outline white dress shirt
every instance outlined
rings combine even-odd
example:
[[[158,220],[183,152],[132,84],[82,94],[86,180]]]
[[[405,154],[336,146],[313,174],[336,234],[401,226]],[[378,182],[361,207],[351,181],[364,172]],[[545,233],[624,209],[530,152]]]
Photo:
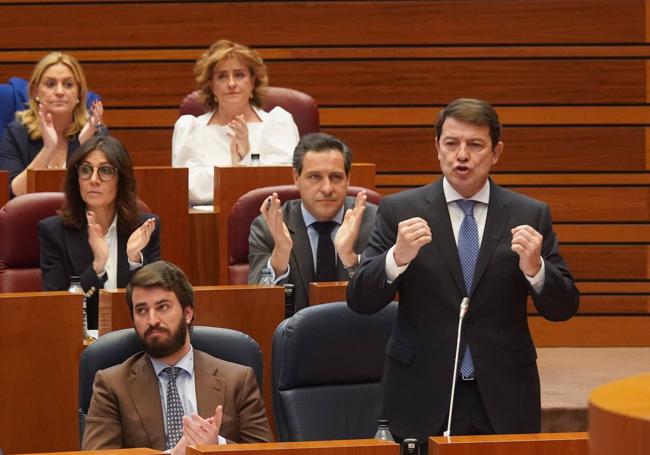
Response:
[[[230,127],[208,124],[215,112],[209,112],[200,116],[184,115],[179,118],[174,127],[172,143],[172,166],[177,167],[188,167],[190,205],[211,204],[213,200],[214,166],[233,166],[230,150]],[[250,151],[238,164],[246,165],[251,163],[251,152],[260,154],[260,165],[288,165],[292,163],[294,149],[299,139],[298,129],[290,113],[280,107],[276,107],[268,113],[260,109],[253,108],[261,121],[247,123]]]
[[[103,271],[97,275],[100,279],[106,274],[107,278],[104,284],[104,289],[117,289],[117,283],[118,255],[117,247],[118,243],[117,228],[117,214],[116,214],[104,237],[109,247],[109,254]],[[134,262],[127,258],[130,271],[132,271],[142,267],[143,263],[143,257],[141,252],[140,255],[140,262]]]

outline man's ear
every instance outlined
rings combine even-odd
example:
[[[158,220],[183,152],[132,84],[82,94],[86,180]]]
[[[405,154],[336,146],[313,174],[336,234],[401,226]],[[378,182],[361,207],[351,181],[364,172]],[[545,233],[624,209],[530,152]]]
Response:
[[[194,309],[190,304],[183,309],[185,319],[187,324],[191,323],[194,317]]]
[[[491,163],[492,165],[496,164],[499,160],[504,148],[504,144],[501,140],[493,149],[492,152],[492,156]]]
[[[298,173],[296,169],[294,169],[296,168],[292,169],[292,173],[294,184],[297,188],[298,186],[299,175]]]

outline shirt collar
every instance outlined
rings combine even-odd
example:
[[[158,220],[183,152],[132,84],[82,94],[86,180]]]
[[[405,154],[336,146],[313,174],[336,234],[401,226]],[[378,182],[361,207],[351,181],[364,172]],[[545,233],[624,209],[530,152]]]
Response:
[[[465,198],[457,192],[444,176],[443,181],[443,189],[446,201],[448,204],[457,200],[464,199],[468,199],[483,203],[487,205],[489,204],[490,190],[490,183],[489,178],[480,190],[470,198]]]
[[[185,371],[191,375],[193,375],[194,367],[193,352],[193,348],[190,344],[190,348],[187,354],[179,360],[174,366],[180,368]],[[150,356],[150,357],[156,376],[159,376],[162,371],[169,366],[169,365],[157,359]]]
[[[319,220],[314,217],[306,208],[301,201],[301,210],[304,222],[307,227],[311,226],[311,225]],[[345,208],[343,204],[337,213],[330,221],[335,221],[339,226],[342,222]]]
[[[113,220],[106,233],[105,238],[107,238],[113,234],[116,230],[117,226],[117,218],[118,220],[117,213],[116,214],[113,219]]]

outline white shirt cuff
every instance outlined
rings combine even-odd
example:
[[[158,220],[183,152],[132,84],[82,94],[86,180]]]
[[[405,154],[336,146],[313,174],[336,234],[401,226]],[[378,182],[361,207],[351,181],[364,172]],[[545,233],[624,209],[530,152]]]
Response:
[[[127,258],[129,265],[129,267],[130,271],[136,270],[142,267],[143,265],[143,256],[141,251],[140,254],[140,261],[138,262],[134,262]]]
[[[524,272],[524,277],[528,280],[531,286],[535,292],[537,294],[541,293],[545,282],[545,264],[544,259],[540,257],[542,264],[540,269],[536,275],[532,277],[527,276]]]
[[[227,445],[227,440],[225,438],[220,435],[218,435],[218,444],[221,445]]]
[[[271,278],[274,284],[278,284],[281,281],[287,278],[290,272],[290,266],[288,263],[287,267],[287,271],[278,277],[275,276],[275,272],[271,264],[271,259],[270,256],[267,262],[266,267],[271,270]]]
[[[403,266],[398,266],[395,261],[393,253],[395,246],[392,246],[388,251],[386,255],[385,266],[386,279],[387,283],[391,283],[400,275],[407,269],[410,263]]]

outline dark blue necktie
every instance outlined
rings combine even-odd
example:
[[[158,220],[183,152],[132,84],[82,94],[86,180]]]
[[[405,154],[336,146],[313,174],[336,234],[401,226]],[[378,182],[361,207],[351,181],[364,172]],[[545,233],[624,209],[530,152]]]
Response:
[[[478,227],[473,212],[476,201],[470,200],[457,200],[456,203],[464,212],[464,217],[459,231],[458,242],[458,249],[467,295],[470,294],[479,251]],[[466,378],[472,378],[474,375],[474,368],[469,344],[467,344],[464,353],[460,369],[461,374]]]
[[[336,255],[331,236],[332,231],[337,224],[335,221],[324,221],[311,224],[319,234],[316,259],[315,281],[320,282],[333,281],[337,281],[336,266]]]

